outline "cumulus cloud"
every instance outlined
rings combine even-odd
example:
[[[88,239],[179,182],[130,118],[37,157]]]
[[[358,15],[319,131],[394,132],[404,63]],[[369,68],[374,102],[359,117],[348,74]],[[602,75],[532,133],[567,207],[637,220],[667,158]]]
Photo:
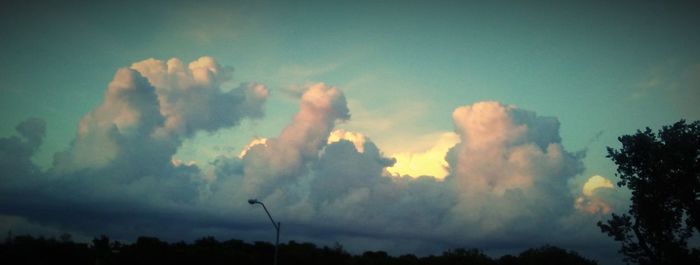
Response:
[[[52,169],[35,174],[33,183],[26,181],[30,172],[6,176],[18,184],[2,195],[32,194],[31,198],[3,204],[8,214],[26,214],[30,219],[40,215],[51,220],[41,220],[50,223],[81,225],[85,222],[96,222],[94,225],[108,225],[96,221],[124,218],[123,214],[131,212],[135,214],[154,211],[160,213],[172,207],[182,207],[184,202],[195,203],[203,192],[206,178],[197,166],[187,163],[179,163],[171,157],[185,139],[198,131],[210,131],[235,125],[245,118],[258,118],[262,116],[262,106],[268,94],[267,89],[261,85],[245,84],[225,92],[220,85],[230,79],[230,69],[220,66],[210,57],[202,57],[185,69],[178,59],[170,59],[167,64],[153,59],[135,63],[133,67],[119,69],[106,89],[102,103],[81,119],[76,137],[68,149],[55,155]],[[43,122],[31,120],[20,125],[17,130],[24,135],[25,140],[16,137],[2,139],[9,143],[21,146],[28,150],[24,156],[26,160],[33,154],[43,133]],[[3,173],[25,169],[33,169],[28,164],[17,169],[3,168]],[[65,214],[55,213],[56,208],[69,207],[73,210]],[[18,150],[7,150],[6,154],[17,156]],[[85,219],[81,216],[94,216],[94,220]],[[49,216],[41,211],[56,214]]]
[[[247,198],[260,198],[285,225],[286,237],[330,242],[344,239],[391,248],[395,251],[416,251],[461,246],[488,246],[494,244],[528,247],[552,239],[563,240],[559,235],[571,228],[570,216],[581,214],[567,185],[568,181],[583,171],[582,154],[565,150],[561,143],[558,119],[496,102],[480,102],[456,108],[452,114],[456,132],[442,134],[433,148],[417,153],[386,155],[367,135],[335,129],[337,124],[350,119],[346,98],[340,89],[321,83],[306,85],[300,98],[298,112],[278,135],[252,140],[238,156],[218,158],[209,170],[172,158],[184,139],[200,131],[212,131],[238,125],[243,118],[261,118],[268,91],[263,85],[249,83],[225,92],[220,86],[231,79],[231,69],[219,65],[212,58],[203,57],[186,66],[175,58],[166,62],[150,59],[119,70],[105,92],[104,101],[81,120],[76,138],[69,149],[56,155],[53,167],[46,172],[39,172],[29,159],[41,142],[45,128],[41,120],[31,120],[17,127],[21,137],[0,138],[0,161],[4,183],[16,183],[9,188],[0,189],[0,214],[28,221],[93,233],[115,232],[124,236],[148,233],[170,238],[203,231],[236,232],[230,236],[260,240],[259,220],[253,220]],[[594,180],[582,193],[596,194],[608,184]],[[20,192],[33,195],[12,200]]]
[[[141,174],[156,174],[160,167],[166,166],[170,163],[172,156],[185,138],[190,137],[197,131],[211,131],[236,125],[244,118],[259,118],[263,116],[262,107],[268,95],[268,90],[261,84],[243,84],[237,88],[224,92],[220,85],[231,79],[231,69],[221,66],[211,57],[202,57],[185,67],[179,59],[173,58],[166,62],[150,59],[135,63],[132,67],[119,69],[106,90],[102,104],[83,117],[80,122],[77,136],[70,150],[56,155],[53,168],[58,172],[72,172],[88,168],[97,169],[118,164],[122,167],[132,167]]]
[[[221,88],[221,84],[232,79],[232,68],[220,66],[212,57],[202,57],[185,66],[182,61],[176,58],[171,59],[166,62],[154,59],[150,59],[135,63],[130,68],[137,71],[153,85],[158,98],[160,112],[165,119],[164,124],[156,133],[166,135],[190,136],[198,130],[210,131],[237,125],[243,117],[259,118],[263,115],[262,106],[269,93],[264,85],[252,83],[243,84],[238,88],[224,92]]]
[[[371,238],[390,237],[407,237],[424,240],[435,237],[454,243],[495,237],[505,237],[509,233],[543,233],[538,227],[563,227],[558,220],[572,213],[574,197],[567,188],[567,181],[582,171],[581,154],[567,152],[562,148],[558,132],[559,125],[555,118],[541,117],[532,112],[494,102],[483,102],[455,109],[454,120],[457,134],[450,135],[432,151],[434,157],[448,158],[449,164],[434,159],[435,165],[449,172],[443,182],[434,176],[418,176],[393,177],[385,171],[400,161],[382,153],[376,145],[366,136],[341,130],[331,131],[332,123],[328,120],[319,123],[329,125],[319,134],[290,134],[309,120],[316,121],[325,119],[299,119],[308,115],[302,99],[299,113],[278,138],[268,139],[266,143],[253,145],[240,163],[223,163],[219,170],[238,173],[244,181],[228,185],[224,190],[235,190],[238,186],[258,189],[240,189],[236,191],[251,196],[257,195],[282,211],[286,219],[307,224],[326,226],[334,224],[332,230]],[[297,143],[296,139],[306,138],[310,135],[322,135],[306,141],[312,143],[319,139],[327,139],[325,148],[315,143],[310,156],[298,160],[300,153],[310,149],[306,145],[284,144],[280,138],[295,135],[288,143]],[[314,111],[333,113],[330,108],[320,108]],[[455,233],[469,227],[465,233]],[[360,229],[347,229],[361,225]],[[243,201],[244,196],[234,200]],[[305,93],[315,93],[310,89]]]
[[[516,231],[520,233],[543,233],[537,227],[557,227],[557,218],[570,214],[573,197],[567,189],[566,181],[583,171],[582,154],[568,153],[561,145],[559,134],[559,123],[555,118],[539,116],[533,112],[495,102],[480,102],[472,105],[459,107],[453,113],[454,128],[460,139],[460,143],[454,146],[447,154],[450,172],[444,181],[449,185],[454,185],[458,190],[458,203],[453,207],[451,219],[455,226],[466,223],[480,227],[475,236],[492,236],[499,233],[507,234]]]
[[[109,165],[120,156],[135,154],[144,154],[137,149],[148,147],[153,147],[156,143],[144,143],[150,142],[150,133],[162,125],[164,120],[159,111],[157,99],[154,87],[142,76],[134,70],[123,68],[118,70],[105,92],[102,104],[83,117],[78,127],[78,133],[70,150],[56,155],[54,162],[54,169],[60,172],[70,172],[87,168],[101,168]],[[171,159],[167,156],[168,150],[162,152],[149,152],[149,163]],[[163,148],[174,149],[174,146],[167,146],[167,142],[162,144],[166,144]]]
[[[461,143],[451,150],[452,154],[450,164],[458,184],[463,188],[469,190],[484,190],[502,194],[509,189],[532,187],[539,180],[554,180],[575,175],[582,169],[575,157],[566,153],[561,146],[559,135],[559,123],[555,118],[537,116],[532,112],[494,102],[482,102],[469,106],[458,107],[452,114],[457,133],[460,135]]]
[[[344,96],[337,88],[320,83],[309,86],[301,97],[300,108],[290,124],[286,126],[278,137],[266,139],[265,144],[252,145],[243,157],[244,183],[247,191],[261,196],[265,196],[280,186],[277,180],[281,180],[285,183],[291,183],[305,174],[307,163],[317,158],[320,150],[326,145],[328,136],[333,129],[336,122],[347,120],[350,116]]]

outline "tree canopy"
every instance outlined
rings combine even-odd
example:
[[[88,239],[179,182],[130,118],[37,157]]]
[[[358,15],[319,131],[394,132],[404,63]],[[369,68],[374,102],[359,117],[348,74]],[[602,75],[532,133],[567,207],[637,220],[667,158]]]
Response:
[[[94,239],[91,244],[73,242],[69,237],[63,237],[59,240],[24,236],[7,237],[4,243],[0,243],[0,264],[107,264],[111,265],[126,264],[134,265],[143,264],[226,264],[252,265],[271,264],[275,245],[264,242],[256,242],[250,243],[238,240],[219,241],[213,237],[204,237],[189,243],[184,242],[170,243],[162,241],[154,237],[140,237],[133,243],[122,243],[103,236]],[[464,249],[460,248],[448,250],[437,256],[418,257],[411,254],[392,256],[383,251],[369,251],[356,255],[346,252],[340,244],[330,247],[319,247],[311,243],[300,243],[292,241],[280,245],[279,264],[303,264],[310,265],[319,264],[358,265],[420,265],[424,264],[439,265],[467,264],[474,265],[546,265],[550,264],[587,265],[596,265],[596,262],[580,256],[576,253],[552,246],[546,246],[526,250],[517,256],[507,255],[497,259],[491,258],[478,249]]]
[[[655,134],[649,127],[643,131],[639,130],[634,135],[625,135],[618,138],[622,145],[620,149],[608,148],[608,156],[617,166],[618,186],[630,188],[631,192],[631,204],[627,213],[619,215],[613,213],[610,220],[598,223],[600,230],[622,244],[620,251],[625,256],[628,263],[645,264],[700,264],[700,249],[689,242],[697,244],[700,230],[700,120],[690,123],[683,120],[669,126],[665,126]]]

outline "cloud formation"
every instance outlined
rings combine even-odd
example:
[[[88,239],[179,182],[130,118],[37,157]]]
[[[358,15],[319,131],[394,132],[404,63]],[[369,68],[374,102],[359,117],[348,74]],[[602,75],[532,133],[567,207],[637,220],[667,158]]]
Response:
[[[220,66],[212,57],[202,57],[185,67],[179,59],[173,58],[166,62],[150,59],[135,63],[132,67],[119,69],[106,90],[102,104],[83,117],[80,122],[77,136],[72,145],[70,150],[56,155],[53,168],[58,172],[70,172],[88,168],[97,169],[117,164],[121,167],[133,167],[141,174],[151,174],[144,168],[164,166],[170,163],[172,156],[185,139],[192,136],[197,131],[213,132],[219,129],[237,125],[243,118],[261,118],[263,114],[262,106],[269,94],[265,86],[258,84],[243,84],[237,88],[224,92],[220,85],[231,78],[231,69]]]
[[[198,130],[211,132],[223,128],[237,125],[242,118],[261,118],[263,114],[263,104],[269,94],[267,88],[260,84],[250,83],[242,84],[239,88],[223,92],[220,85],[230,80],[232,76],[232,68],[220,66],[212,57],[201,57],[185,66],[178,58],[171,59],[166,62],[154,59],[150,59],[135,63],[131,67],[147,79],[155,88],[161,113],[165,119],[164,124],[156,134],[169,135],[173,134],[185,137],[189,137]]]
[[[264,86],[245,84],[224,93],[220,83],[230,78],[230,70],[220,66],[211,58],[204,57],[192,63],[185,70],[177,59],[170,59],[167,64],[151,59],[134,64],[133,68],[120,68],[108,86],[102,103],[81,119],[76,137],[68,149],[55,155],[52,169],[39,173],[32,164],[17,164],[20,168],[2,167],[4,183],[18,183],[4,192],[3,197],[10,198],[14,195],[31,194],[28,200],[3,200],[4,213],[23,216],[30,220],[63,227],[83,226],[91,233],[117,224],[128,214],[151,223],[154,215],[166,214],[172,208],[195,203],[204,191],[206,177],[197,166],[184,163],[174,163],[172,157],[185,139],[198,131],[212,131],[238,124],[242,118],[262,118],[262,106],[269,93]],[[12,145],[20,145],[31,151],[35,151],[44,129],[40,121],[30,120],[19,126],[18,130],[26,140],[15,137],[2,140],[12,143],[2,150],[3,155],[16,156],[18,151]],[[26,161],[33,154],[25,152]],[[5,172],[20,172],[5,175]]]
[[[0,152],[3,187],[0,191],[0,215],[89,234],[111,232],[124,237],[147,233],[175,239],[184,235],[200,236],[205,231],[256,240],[266,228],[261,228],[246,200],[253,197],[263,200],[285,224],[286,237],[327,242],[350,242],[350,248],[360,250],[367,244],[400,252],[425,252],[447,247],[505,245],[515,248],[548,242],[570,242],[561,235],[573,228],[570,218],[586,213],[576,210],[575,196],[568,187],[569,180],[583,171],[582,154],[565,150],[561,143],[558,119],[496,102],[480,102],[456,108],[452,115],[455,132],[444,134],[435,147],[421,154],[386,155],[366,136],[359,132],[336,130],[335,125],[351,118],[345,97],[340,89],[321,83],[308,85],[303,90],[296,115],[278,135],[254,140],[235,157],[218,157],[209,170],[174,160],[173,156],[182,142],[199,131],[210,132],[238,125],[244,118],[261,118],[269,92],[262,84],[245,84],[225,92],[220,86],[231,79],[230,68],[220,66],[210,57],[203,57],[186,66],[177,59],[162,61],[150,59],[119,70],[107,88],[103,102],[81,120],[76,138],[68,150],[56,154],[53,167],[45,172],[40,171],[29,160],[40,144],[46,127],[41,120],[29,120],[16,127],[21,136],[0,138]],[[420,165],[416,170],[407,169],[404,163]]]

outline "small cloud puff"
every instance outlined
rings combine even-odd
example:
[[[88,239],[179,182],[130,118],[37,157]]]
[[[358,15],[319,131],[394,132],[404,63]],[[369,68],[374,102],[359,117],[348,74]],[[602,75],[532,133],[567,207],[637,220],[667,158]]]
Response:
[[[612,208],[609,203],[605,201],[605,198],[598,192],[605,190],[613,190],[614,187],[611,181],[599,175],[594,175],[589,178],[582,187],[582,194],[576,199],[575,204],[576,209],[592,214],[605,213],[609,213]]]

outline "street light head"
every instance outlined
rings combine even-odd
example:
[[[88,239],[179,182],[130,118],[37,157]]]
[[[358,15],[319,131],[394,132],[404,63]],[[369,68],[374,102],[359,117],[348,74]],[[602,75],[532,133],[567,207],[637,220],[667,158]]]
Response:
[[[274,258],[274,265],[277,265],[277,258],[279,241],[280,225],[282,225],[278,222],[275,222],[274,220],[267,209],[263,203],[256,199],[250,199],[249,198],[248,203],[252,205],[256,204],[260,204],[267,214],[275,229],[277,234],[276,235],[275,251]]]

